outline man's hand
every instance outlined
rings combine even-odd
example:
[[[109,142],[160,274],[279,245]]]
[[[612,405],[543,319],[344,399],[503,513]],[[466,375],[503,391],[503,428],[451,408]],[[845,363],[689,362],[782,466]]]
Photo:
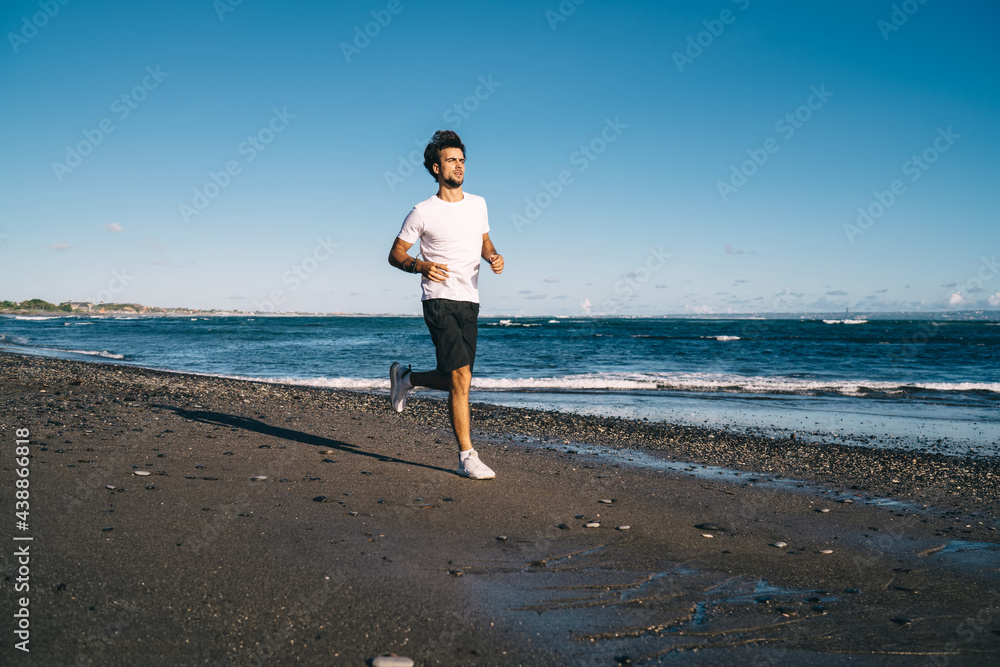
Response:
[[[433,282],[443,282],[449,277],[448,266],[432,262],[423,261],[418,263],[418,272]]]
[[[501,274],[503,270],[504,266],[504,260],[501,254],[494,253],[488,258],[492,271],[496,274]]]

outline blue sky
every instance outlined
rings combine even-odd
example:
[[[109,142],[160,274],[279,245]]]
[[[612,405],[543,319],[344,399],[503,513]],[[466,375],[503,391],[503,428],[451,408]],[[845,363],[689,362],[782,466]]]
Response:
[[[122,301],[205,308],[393,313],[419,313],[419,281],[387,265],[387,252],[408,210],[437,189],[430,176],[407,160],[439,128],[459,131],[468,148],[465,190],[487,198],[494,242],[507,261],[504,275],[481,274],[482,313],[518,315],[938,310],[1000,307],[1000,244],[995,197],[1000,147],[999,8],[987,1],[814,3],[757,1],[464,3],[402,0],[346,3],[185,0],[171,3],[37,0],[2,3],[0,197],[0,298]]]

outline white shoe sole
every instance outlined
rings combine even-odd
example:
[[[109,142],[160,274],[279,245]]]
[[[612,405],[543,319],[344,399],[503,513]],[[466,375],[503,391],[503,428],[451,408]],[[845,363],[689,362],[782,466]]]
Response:
[[[398,362],[394,362],[390,367],[390,397],[389,395],[391,408],[398,413],[402,412],[405,405],[405,396],[403,400],[403,404],[397,410],[395,398],[397,392],[397,388],[399,380],[399,375],[396,370],[402,366]]]
[[[458,475],[472,479],[480,480],[484,480],[495,479],[495,472],[491,472],[491,474],[484,476],[476,476],[469,472],[463,470],[460,468],[456,470]]]

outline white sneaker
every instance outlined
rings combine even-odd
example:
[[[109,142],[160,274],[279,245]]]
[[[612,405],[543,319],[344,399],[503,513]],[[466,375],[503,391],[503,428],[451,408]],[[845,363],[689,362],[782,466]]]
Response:
[[[491,479],[495,478],[495,472],[482,462],[479,458],[477,453],[473,450],[463,461],[462,459],[456,473],[474,479]]]
[[[397,362],[393,362],[389,369],[390,385],[390,399],[393,409],[397,412],[402,412],[404,408],[407,395],[412,387],[408,382],[404,383],[402,379],[411,372],[409,365],[405,368]]]

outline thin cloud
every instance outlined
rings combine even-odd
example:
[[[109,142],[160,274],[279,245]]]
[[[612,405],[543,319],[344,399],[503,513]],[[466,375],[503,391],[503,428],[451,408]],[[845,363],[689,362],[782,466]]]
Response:
[[[744,251],[743,249],[734,247],[734,246],[727,244],[724,249],[726,254],[732,255],[755,254],[755,251]]]
[[[546,284],[547,283],[556,283],[561,281],[558,277],[549,277],[545,279]]]
[[[962,305],[966,300],[964,296],[960,292],[956,292],[951,294],[948,300],[948,306],[955,306]]]
[[[833,291],[828,291],[824,294],[831,296],[845,296],[849,293],[843,290],[831,290]]]
[[[63,243],[58,243],[50,246],[50,248],[57,251],[61,251],[73,247],[69,244]]]
[[[114,233],[118,233],[124,231],[120,224],[116,223],[109,223],[104,227],[109,231]]]

